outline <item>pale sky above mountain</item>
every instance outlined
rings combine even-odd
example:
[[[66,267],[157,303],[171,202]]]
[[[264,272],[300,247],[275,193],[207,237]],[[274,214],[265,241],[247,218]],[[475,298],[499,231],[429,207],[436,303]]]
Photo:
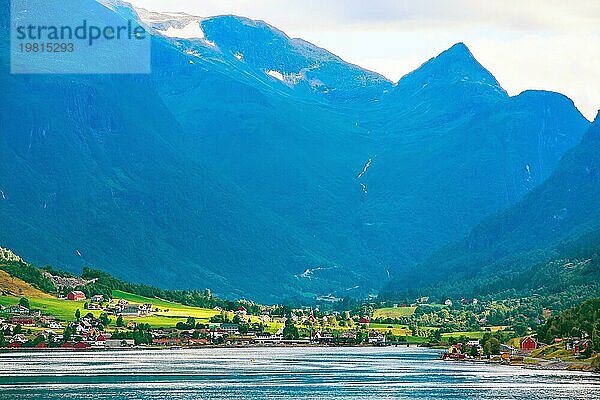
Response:
[[[491,71],[506,90],[513,96],[526,89],[541,89],[557,91],[569,96],[588,119],[592,119],[600,107],[600,0],[508,0],[500,2],[490,2],[475,0],[369,0],[177,0],[129,0],[136,6],[158,11],[181,11],[200,16],[232,14],[263,20],[294,37],[300,37],[333,52],[348,61],[378,72],[395,81],[424,62],[457,42],[464,42],[483,65]]]

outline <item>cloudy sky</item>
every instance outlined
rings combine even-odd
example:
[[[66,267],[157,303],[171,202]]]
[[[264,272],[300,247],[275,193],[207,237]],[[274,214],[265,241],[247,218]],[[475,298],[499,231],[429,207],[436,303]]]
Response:
[[[491,71],[510,94],[517,94],[526,89],[543,89],[561,92],[571,98],[588,119],[592,119],[600,107],[600,0],[507,0],[496,2],[471,0],[277,0],[129,0],[136,6],[158,11],[181,11],[200,16],[234,14],[263,20],[279,28],[292,37],[300,37],[335,53],[346,60],[378,72],[395,81],[427,60],[459,41],[465,42],[478,60]]]

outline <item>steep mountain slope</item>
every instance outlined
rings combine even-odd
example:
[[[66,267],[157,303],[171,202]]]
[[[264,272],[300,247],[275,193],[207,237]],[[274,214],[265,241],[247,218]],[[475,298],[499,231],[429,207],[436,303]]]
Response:
[[[551,176],[514,206],[507,210],[485,219],[475,227],[463,241],[449,245],[437,252],[410,275],[406,274],[389,285],[385,291],[387,296],[415,287],[487,277],[491,279],[499,274],[514,271],[521,271],[537,264],[542,264],[558,257],[590,257],[600,245],[600,112],[579,144],[566,153]]]
[[[174,288],[210,288],[219,294],[254,297],[264,302],[291,296],[367,294],[390,276],[401,273],[443,243],[465,233],[487,215],[514,203],[549,175],[564,152],[579,142],[588,123],[565,96],[546,92],[527,92],[511,98],[462,44],[458,44],[394,84],[297,38],[293,39],[264,23],[232,16],[201,19],[194,16],[138,12],[152,32],[152,73],[148,75],[8,75],[8,10],[3,3],[0,84],[6,91],[0,102],[0,240],[30,260],[48,262],[77,271],[83,264],[102,268],[119,277]],[[138,15],[128,5],[111,1],[107,6],[127,18]],[[85,0],[79,7],[101,7],[96,2]]]

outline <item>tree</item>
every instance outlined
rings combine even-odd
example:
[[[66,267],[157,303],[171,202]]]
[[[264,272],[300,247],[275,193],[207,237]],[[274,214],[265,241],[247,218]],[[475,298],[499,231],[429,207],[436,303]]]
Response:
[[[19,305],[23,307],[30,308],[30,304],[28,298],[24,297],[21,297],[19,301]]]
[[[116,326],[118,327],[122,327],[125,326],[123,318],[120,314],[117,318],[116,322]]]
[[[294,324],[290,317],[286,319],[285,324],[283,331],[283,335],[284,339],[292,340],[294,339],[298,339],[299,337],[299,332],[297,328]]]
[[[109,325],[111,321],[108,315],[108,314],[103,312],[103,313],[100,314],[99,319],[101,322],[105,327]]]
[[[521,323],[518,323],[513,326],[513,331],[514,331],[516,336],[521,337],[525,336],[527,333],[528,328],[525,324]]]
[[[81,315],[80,309],[76,309],[75,314],[75,319],[78,320],[80,319]]]
[[[470,350],[470,356],[475,357],[479,356],[478,346],[472,346]]]
[[[63,342],[67,342],[71,340],[72,336],[73,330],[70,326],[68,326],[64,329],[63,334]]]
[[[195,318],[193,317],[188,317],[186,323],[190,328],[187,329],[193,329],[195,327],[196,323]]]
[[[488,341],[486,341],[483,346],[484,354],[486,355],[490,355],[492,354],[491,343]]]

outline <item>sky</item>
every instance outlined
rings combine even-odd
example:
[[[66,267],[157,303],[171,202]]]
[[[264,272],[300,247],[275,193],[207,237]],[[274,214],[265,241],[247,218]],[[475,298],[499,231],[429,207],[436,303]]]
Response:
[[[582,113],[591,121],[600,107],[600,0],[509,0],[497,1],[465,0],[235,0],[129,0],[133,5],[155,11],[181,11],[204,17],[226,14],[232,14],[263,20],[280,29],[292,37],[300,37],[328,50],[348,61],[382,74],[395,82],[404,75],[457,42],[464,42],[483,66],[490,70],[509,94],[515,95],[527,89],[541,89],[559,92],[571,98]]]

